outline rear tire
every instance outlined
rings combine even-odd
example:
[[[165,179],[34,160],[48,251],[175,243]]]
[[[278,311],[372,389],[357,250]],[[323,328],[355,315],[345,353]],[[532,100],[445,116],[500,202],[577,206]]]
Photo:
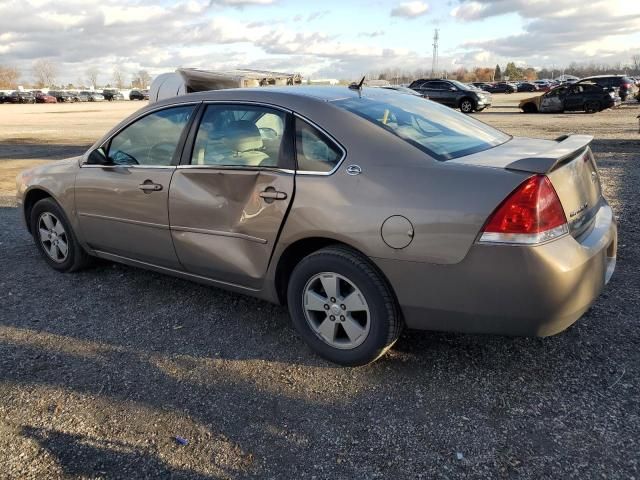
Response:
[[[330,246],[310,254],[298,263],[291,274],[287,291],[288,305],[293,324],[304,341],[319,355],[332,362],[345,366],[358,366],[370,363],[382,356],[397,340],[402,330],[403,322],[393,294],[386,280],[365,257],[350,248],[339,246]]]
[[[599,102],[595,101],[590,101],[585,103],[584,109],[586,113],[596,113],[600,111],[601,110],[601,106]]]
[[[53,268],[61,272],[71,272],[81,269],[89,264],[91,258],[80,245],[61,207],[51,198],[44,198],[36,203],[31,210],[30,220],[31,232],[37,247],[46,262]]]

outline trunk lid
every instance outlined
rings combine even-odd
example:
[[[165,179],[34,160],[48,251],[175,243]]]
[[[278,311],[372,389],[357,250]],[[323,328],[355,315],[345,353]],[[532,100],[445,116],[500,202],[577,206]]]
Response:
[[[475,154],[447,161],[462,164],[498,168],[535,174],[546,174],[557,193],[568,221],[571,234],[576,237],[581,235],[590,228],[601,201],[601,190],[600,181],[594,158],[589,145],[594,137],[583,135],[566,135],[553,141],[522,138],[515,138],[497,147]]]

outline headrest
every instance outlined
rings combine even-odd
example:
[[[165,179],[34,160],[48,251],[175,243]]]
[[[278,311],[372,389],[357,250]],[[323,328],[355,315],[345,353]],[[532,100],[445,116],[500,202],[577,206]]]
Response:
[[[224,141],[228,148],[236,152],[244,152],[261,149],[263,145],[259,130],[252,122],[244,120],[233,121],[225,130],[225,134]]]

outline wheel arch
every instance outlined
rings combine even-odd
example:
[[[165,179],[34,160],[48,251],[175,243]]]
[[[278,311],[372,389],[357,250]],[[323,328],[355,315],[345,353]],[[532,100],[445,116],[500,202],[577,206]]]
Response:
[[[31,218],[31,212],[35,204],[39,201],[45,198],[50,198],[59,203],[51,193],[45,189],[40,187],[34,187],[26,192],[23,203],[23,213],[26,225],[29,232],[32,233]]]
[[[462,109],[461,108],[462,103],[466,100],[470,101],[472,104],[472,111],[476,110],[477,108],[477,102],[472,97],[468,96],[464,96],[459,100],[458,104],[458,108]]]
[[[309,237],[298,240],[286,247],[280,256],[276,265],[274,278],[276,293],[280,304],[286,305],[288,283],[292,272],[296,265],[304,258],[314,252],[329,246],[341,246],[350,249],[362,256],[363,258],[368,259],[368,256],[358,249],[347,243],[332,238],[324,237]],[[369,261],[370,264],[377,272],[388,286],[397,305],[398,305],[397,296],[393,287],[386,276],[374,262]]]

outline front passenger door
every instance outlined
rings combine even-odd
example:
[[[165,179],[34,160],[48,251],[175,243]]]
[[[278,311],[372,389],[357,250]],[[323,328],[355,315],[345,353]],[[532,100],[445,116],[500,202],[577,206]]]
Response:
[[[168,219],[168,195],[170,182],[180,156],[185,132],[195,109],[195,105],[183,105],[164,109],[148,114],[128,125],[114,136],[104,145],[90,155],[88,161],[82,165],[76,177],[75,196],[79,224],[85,241],[96,251],[128,258],[152,264],[177,269],[181,268],[173,248]],[[91,159],[97,156],[100,162],[90,163]]]

